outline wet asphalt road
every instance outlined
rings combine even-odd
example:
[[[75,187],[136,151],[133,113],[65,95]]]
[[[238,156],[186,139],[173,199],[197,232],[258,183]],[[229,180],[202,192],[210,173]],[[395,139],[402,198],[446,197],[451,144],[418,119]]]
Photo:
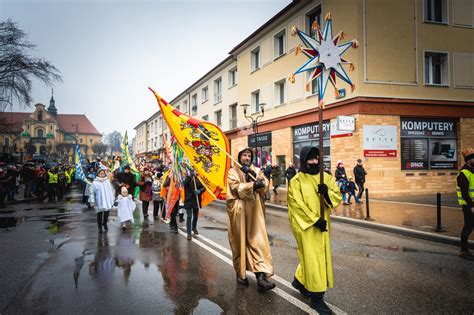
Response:
[[[274,261],[278,291],[258,295],[253,277],[248,288],[237,286],[233,269],[228,263],[231,259],[227,237],[225,207],[219,203],[203,209],[198,226],[201,234],[193,242],[187,241],[183,234],[171,234],[167,225],[162,222],[137,222],[133,228],[122,233],[117,222],[109,222],[109,232],[102,235],[97,234],[94,212],[86,209],[74,199],[52,205],[18,205],[0,211],[1,218],[15,218],[16,225],[6,219],[1,219],[0,244],[2,251],[1,267],[0,308],[2,314],[46,313],[61,314],[82,313],[193,314],[301,314],[307,311],[307,301],[285,285],[291,282],[297,264],[296,245],[289,227],[286,212],[267,210],[267,223]],[[470,314],[474,313],[474,263],[457,258],[458,248],[359,228],[334,222],[331,235],[335,281],[335,287],[326,293],[327,301],[341,310],[353,314],[408,313],[439,313]],[[113,212],[110,219],[116,219]]]

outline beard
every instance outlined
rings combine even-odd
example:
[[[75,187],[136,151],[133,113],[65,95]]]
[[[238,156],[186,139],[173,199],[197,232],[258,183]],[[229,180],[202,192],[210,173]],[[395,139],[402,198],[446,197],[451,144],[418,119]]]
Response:
[[[250,160],[246,160],[248,161],[240,161],[240,164],[248,166],[251,166],[251,164]]]

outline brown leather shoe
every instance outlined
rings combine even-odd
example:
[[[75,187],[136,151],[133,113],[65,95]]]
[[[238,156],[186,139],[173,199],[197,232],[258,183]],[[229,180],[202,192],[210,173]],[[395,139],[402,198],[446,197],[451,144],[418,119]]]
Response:
[[[188,241],[192,240],[192,236],[193,235],[189,234],[188,233],[187,238]]]
[[[195,235],[199,235],[199,233],[197,229],[194,229],[193,232]]]

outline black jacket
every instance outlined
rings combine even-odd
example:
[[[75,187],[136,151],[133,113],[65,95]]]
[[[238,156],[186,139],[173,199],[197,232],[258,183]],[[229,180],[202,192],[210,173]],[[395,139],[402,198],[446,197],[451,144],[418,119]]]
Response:
[[[359,165],[356,165],[353,170],[355,178],[355,182],[364,183],[365,183],[365,177],[367,174],[363,166]]]
[[[201,208],[201,194],[205,191],[204,187],[197,177],[193,176],[187,176],[183,183],[183,186],[185,190],[184,204],[184,208],[188,209],[195,208]],[[198,206],[197,199],[200,201]]]
[[[335,171],[335,175],[336,181],[343,179],[347,181],[347,177],[346,172],[344,167],[341,168],[337,167]]]

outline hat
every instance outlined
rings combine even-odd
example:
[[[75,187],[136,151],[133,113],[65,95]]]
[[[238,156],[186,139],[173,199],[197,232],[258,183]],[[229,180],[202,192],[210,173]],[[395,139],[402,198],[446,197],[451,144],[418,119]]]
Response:
[[[244,152],[249,152],[251,155],[251,161],[253,161],[254,155],[254,153],[252,149],[248,147],[247,147],[243,148],[243,149],[239,151],[238,156],[238,162],[241,163],[241,157]]]
[[[464,158],[465,162],[467,162],[472,159],[474,159],[474,148],[466,148],[466,149],[461,152],[461,153]]]
[[[300,170],[306,174],[309,170],[307,162],[309,160],[317,158],[319,155],[319,149],[316,147],[306,146],[301,149],[300,154]]]
[[[358,164],[359,163],[362,163],[362,160],[361,159],[357,159]]]

